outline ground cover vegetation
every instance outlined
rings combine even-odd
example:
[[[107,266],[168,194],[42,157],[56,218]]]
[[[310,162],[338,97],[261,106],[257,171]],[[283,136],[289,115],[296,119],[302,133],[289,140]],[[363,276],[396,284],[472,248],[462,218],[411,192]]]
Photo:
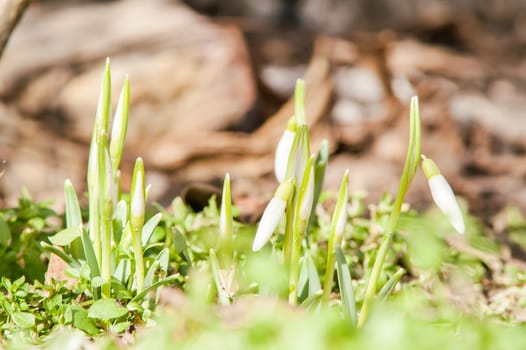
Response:
[[[348,170],[343,173],[340,189],[323,190],[323,179],[329,159],[326,142],[311,148],[304,106],[304,83],[299,79],[295,92],[295,110],[275,151],[276,190],[256,226],[235,220],[240,209],[232,205],[230,175],[226,174],[221,198],[211,197],[207,208],[195,212],[177,196],[168,208],[148,203],[147,168],[141,158],[136,159],[130,191],[121,187],[119,166],[127,130],[130,83],[126,77],[114,114],[111,110],[111,78],[109,60],[105,67],[91,141],[87,174],[88,194],[78,194],[70,180],[64,180],[64,216],[50,209],[49,203],[35,203],[27,193],[22,195],[17,207],[0,209],[0,317],[2,346],[9,348],[168,348],[176,345],[182,348],[281,349],[301,348],[414,349],[518,349],[526,347],[523,306],[526,301],[524,266],[502,255],[501,245],[479,221],[471,217],[463,201],[459,202],[435,162],[421,154],[420,145],[426,140],[420,129],[420,114],[417,97],[412,98],[408,120],[409,134],[406,159],[396,196],[386,194],[379,203],[365,207],[363,194],[348,191]],[[416,212],[404,199],[414,177],[420,170],[429,181],[430,195],[438,206],[426,212]],[[518,210],[508,206],[502,214],[504,225],[517,246],[524,244],[526,221]],[[78,205],[80,195],[87,196],[87,209]],[[53,260],[58,261],[59,274],[51,270]]]

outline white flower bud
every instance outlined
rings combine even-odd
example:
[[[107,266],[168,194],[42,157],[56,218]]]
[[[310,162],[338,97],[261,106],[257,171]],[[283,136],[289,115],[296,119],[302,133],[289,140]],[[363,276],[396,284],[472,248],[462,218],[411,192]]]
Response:
[[[438,207],[447,217],[452,225],[458,233],[463,234],[465,231],[465,226],[462,213],[457,202],[453,191],[443,175],[439,174],[432,177],[428,180],[429,185],[433,199]]]
[[[264,212],[258,227],[252,247],[253,251],[257,251],[261,249],[268,241],[278,225],[284,212],[286,207],[286,203],[283,199],[275,197],[271,199]]]
[[[291,178],[285,182],[281,183],[278,187],[273,197],[265,209],[256,232],[255,238],[252,247],[253,251],[259,251],[266,243],[268,241],[278,225],[285,211],[287,201],[288,201],[294,190],[294,179]]]
[[[275,154],[275,174],[276,178],[281,184],[285,179],[287,169],[287,165],[291,149],[295,136],[295,132],[287,129],[283,134],[281,138],[278,143]]]
[[[465,226],[463,216],[452,189],[435,164],[431,159],[422,156],[423,160],[422,167],[428,181],[433,200],[439,208],[446,216],[452,225],[458,233],[463,234],[465,231]]]

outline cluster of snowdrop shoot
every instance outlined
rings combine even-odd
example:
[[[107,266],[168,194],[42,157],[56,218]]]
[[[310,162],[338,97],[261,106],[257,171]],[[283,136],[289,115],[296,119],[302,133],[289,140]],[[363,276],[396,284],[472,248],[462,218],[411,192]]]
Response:
[[[298,274],[298,262],[302,245],[313,209],[317,202],[325,168],[323,162],[323,152],[327,152],[326,143],[320,147],[319,155],[311,154],[304,105],[304,83],[300,79],[296,85],[295,98],[295,114],[289,121],[287,127],[278,143],[275,155],[275,175],[279,185],[263,213],[253,243],[252,249],[257,252],[267,243],[285,215],[284,252],[284,260],[290,270],[289,301],[293,303],[296,301],[296,285]],[[391,235],[395,229],[405,194],[420,163],[429,184],[433,200],[459,234],[463,234],[465,230],[463,217],[453,191],[433,160],[420,154],[420,119],[417,96],[411,99],[409,148],[403,175],[400,181],[400,189],[386,232],[387,237],[384,241],[385,246],[389,245]],[[347,195],[348,169],[343,177],[337,204],[332,217],[330,232],[327,273],[325,287],[329,290],[334,268],[333,249],[341,244],[347,220]],[[374,270],[368,289],[369,299],[375,296],[377,277]],[[381,248],[377,258],[378,274],[381,270],[385,254]],[[363,319],[367,313],[368,297],[366,294],[361,314]],[[324,294],[329,295],[330,291],[325,290]]]

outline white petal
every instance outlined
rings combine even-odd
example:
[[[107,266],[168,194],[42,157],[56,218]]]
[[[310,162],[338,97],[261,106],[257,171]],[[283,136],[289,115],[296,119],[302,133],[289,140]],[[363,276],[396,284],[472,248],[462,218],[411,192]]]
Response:
[[[463,234],[465,230],[465,226],[462,214],[452,189],[444,177],[440,174],[432,177],[428,181],[433,199],[442,212],[447,216],[450,222],[457,232]]]
[[[283,182],[285,179],[287,169],[287,165],[290,153],[291,148],[295,137],[295,132],[286,129],[278,143],[275,154],[275,175],[279,183]]]
[[[266,208],[263,214],[258,227],[252,247],[253,251],[257,251],[263,247],[268,241],[278,225],[283,214],[286,206],[286,202],[280,198],[274,197],[269,203]]]
[[[145,204],[144,187],[143,189],[144,183],[143,175],[142,171],[137,171],[137,178],[135,183],[135,187],[132,192],[133,194],[131,204],[131,217],[140,217],[144,215],[145,211]]]

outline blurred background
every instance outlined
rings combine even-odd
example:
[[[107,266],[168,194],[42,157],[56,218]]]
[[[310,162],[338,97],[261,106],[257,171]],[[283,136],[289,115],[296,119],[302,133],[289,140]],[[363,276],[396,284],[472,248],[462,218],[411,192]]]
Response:
[[[78,191],[85,191],[85,169],[89,142],[105,59],[111,57],[113,97],[115,103],[125,74],[129,74],[131,85],[130,125],[122,167],[124,180],[129,182],[133,159],[144,157],[152,199],[167,205],[178,193],[197,206],[211,193],[216,193],[226,171],[233,178],[233,195],[247,221],[257,216],[277,185],[273,175],[273,151],[293,109],[289,101],[297,77],[307,79],[307,112],[313,150],[317,150],[323,137],[329,140],[331,155],[325,187],[336,189],[345,168],[349,168],[351,189],[369,194],[368,202],[376,202],[384,192],[395,193],[405,157],[408,133],[408,101],[413,94],[420,97],[422,124],[422,152],[435,160],[458,194],[465,199],[471,213],[488,220],[507,204],[516,204],[526,212],[526,0],[447,1],[433,0],[265,0],[188,0],[183,2],[166,0],[76,1],[31,1],[14,31],[0,59],[0,160],[5,160],[0,181],[0,206],[14,205],[24,187],[37,200],[53,200],[61,212],[63,179],[71,178]],[[407,201],[418,207],[425,207],[431,200],[423,174],[419,173]]]

